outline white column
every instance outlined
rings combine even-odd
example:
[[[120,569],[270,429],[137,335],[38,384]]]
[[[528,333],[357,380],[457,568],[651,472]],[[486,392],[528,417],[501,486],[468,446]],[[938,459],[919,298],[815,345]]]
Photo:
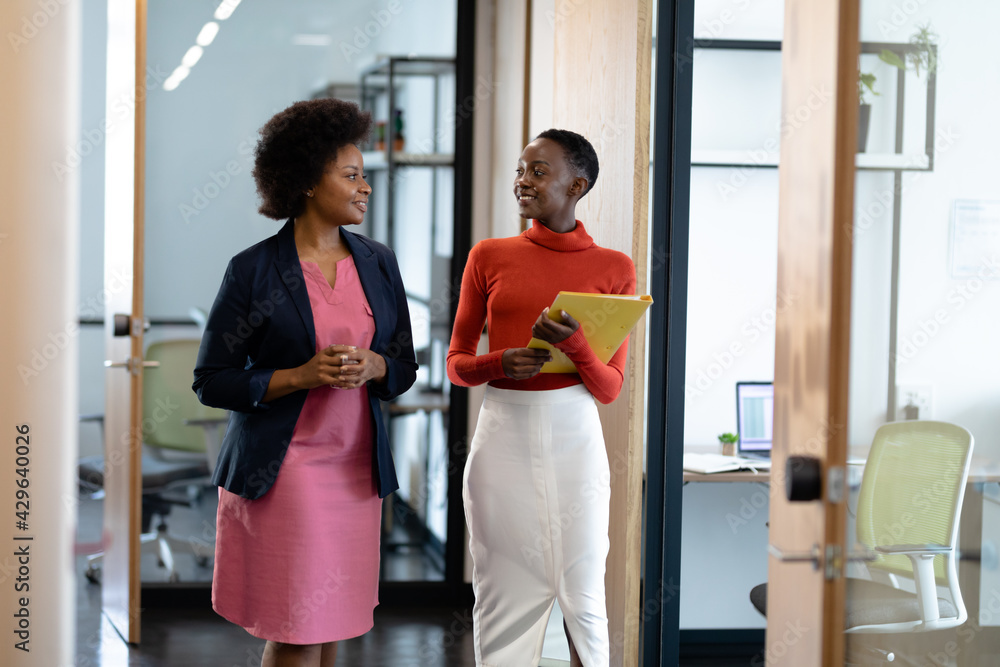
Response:
[[[80,77],[80,5],[74,0],[3,0],[0,4],[0,192],[0,478],[0,665],[60,667],[73,665],[75,626],[74,540],[76,519],[77,399],[77,310],[78,194],[76,165],[67,164],[67,155],[78,140]]]

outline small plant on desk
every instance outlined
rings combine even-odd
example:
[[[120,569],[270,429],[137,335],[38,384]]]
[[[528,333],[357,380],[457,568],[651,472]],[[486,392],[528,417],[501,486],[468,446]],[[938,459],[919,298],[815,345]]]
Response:
[[[722,446],[722,455],[732,456],[735,455],[735,448],[738,438],[738,434],[726,432],[717,436]]]

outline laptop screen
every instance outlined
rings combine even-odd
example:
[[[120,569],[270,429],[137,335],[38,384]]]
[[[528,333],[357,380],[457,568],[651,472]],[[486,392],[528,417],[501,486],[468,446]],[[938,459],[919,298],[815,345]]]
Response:
[[[738,382],[736,386],[737,396],[737,415],[738,453],[769,455],[772,445],[773,411],[773,382]]]

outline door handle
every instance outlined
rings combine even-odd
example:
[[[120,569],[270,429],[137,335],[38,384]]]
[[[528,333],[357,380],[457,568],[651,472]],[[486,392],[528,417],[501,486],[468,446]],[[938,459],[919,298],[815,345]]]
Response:
[[[148,331],[150,328],[150,323],[148,319],[139,320],[138,317],[133,321],[129,314],[119,313],[113,314],[113,328],[112,332],[114,337],[123,337],[131,335],[140,335],[139,327],[143,331]]]
[[[851,562],[870,562],[879,558],[877,553],[864,547],[856,551],[849,551],[844,559],[842,555],[842,551],[839,545],[828,545],[824,553],[819,544],[814,544],[808,552],[787,552],[772,544],[768,544],[768,552],[780,561],[790,563],[804,562],[812,564],[814,570],[818,570],[825,561],[825,577],[829,580],[837,578],[843,564],[842,559]]]
[[[794,563],[803,562],[812,564],[814,570],[818,570],[822,560],[822,552],[819,544],[814,544],[811,548],[809,552],[786,552],[779,547],[772,544],[768,544],[768,550],[770,554],[780,561],[790,563]]]
[[[798,501],[811,501],[820,499],[822,495],[822,463],[818,458],[807,456],[790,456],[786,459],[785,474],[785,488],[787,500],[791,502]]]
[[[139,357],[130,357],[124,361],[118,362],[114,362],[110,360],[105,360],[104,365],[107,368],[125,368],[133,375],[139,375],[139,368],[156,368],[160,367],[160,361],[147,361],[143,360]]]

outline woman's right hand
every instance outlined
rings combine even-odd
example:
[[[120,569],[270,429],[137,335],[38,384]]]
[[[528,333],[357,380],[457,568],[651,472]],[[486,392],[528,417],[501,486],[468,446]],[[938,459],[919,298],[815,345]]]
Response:
[[[294,368],[277,370],[272,374],[263,401],[268,402],[300,390],[309,389],[323,385],[332,385],[340,376],[341,366],[358,364],[356,360],[349,359],[348,354],[357,350],[354,346],[342,345],[332,345],[322,350],[303,365]]]
[[[539,373],[543,364],[552,360],[551,353],[546,349],[523,348],[509,348],[502,354],[502,365],[505,375],[510,378],[518,380],[531,378]]]
[[[348,353],[355,352],[357,347],[347,345],[330,345],[319,352],[305,364],[297,368],[299,384],[301,388],[310,389],[323,385],[331,385],[341,377],[341,367],[359,363],[348,358]]]

